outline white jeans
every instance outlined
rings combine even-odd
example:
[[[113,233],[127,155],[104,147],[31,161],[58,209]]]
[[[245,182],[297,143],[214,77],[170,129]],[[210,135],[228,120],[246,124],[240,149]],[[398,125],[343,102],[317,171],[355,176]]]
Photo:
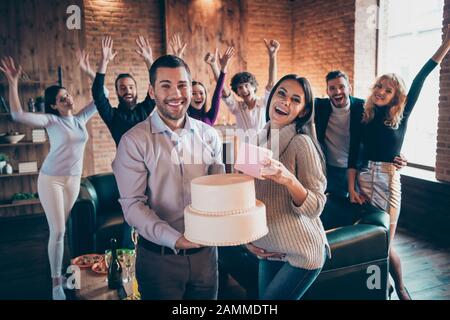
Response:
[[[50,234],[48,246],[48,252],[52,278],[56,278],[61,276],[61,272],[64,249],[64,239],[66,222],[71,209],[78,196],[80,188],[80,176],[50,176],[40,173],[38,177],[38,192],[40,200],[45,212],[49,227]]]

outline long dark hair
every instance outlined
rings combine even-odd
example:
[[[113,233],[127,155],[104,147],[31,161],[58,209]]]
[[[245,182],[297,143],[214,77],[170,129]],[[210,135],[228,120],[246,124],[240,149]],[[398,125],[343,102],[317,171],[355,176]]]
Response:
[[[56,105],[56,98],[60,90],[67,89],[64,87],[56,85],[52,85],[52,86],[46,88],[45,93],[44,102],[45,100],[45,112],[51,114],[58,116],[60,115],[58,110],[55,109],[50,106],[55,105]]]
[[[322,165],[325,170],[325,159],[322,150],[318,141],[314,125],[314,98],[310,83],[306,78],[299,76],[295,74],[289,74],[282,77],[275,85],[272,89],[269,96],[267,103],[266,112],[266,121],[270,121],[270,106],[272,98],[275,93],[277,89],[283,81],[288,80],[294,80],[298,82],[303,89],[305,94],[305,105],[304,109],[303,114],[295,119],[296,126],[296,130],[297,134],[304,134],[310,137],[318,152],[321,159]]]
[[[188,111],[187,109],[188,114],[199,113],[203,116],[206,112],[207,96],[207,91],[205,86],[201,82],[193,80],[192,83],[192,88],[196,85],[201,85],[199,86],[203,87],[205,94],[205,101],[200,110],[197,109],[192,106],[192,101],[191,104],[189,106]]]

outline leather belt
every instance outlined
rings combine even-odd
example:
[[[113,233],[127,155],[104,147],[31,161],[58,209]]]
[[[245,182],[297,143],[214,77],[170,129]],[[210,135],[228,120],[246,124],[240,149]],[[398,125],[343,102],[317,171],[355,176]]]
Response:
[[[147,240],[141,236],[139,236],[138,241],[138,245],[139,245],[145,249],[161,255],[163,256],[166,255],[175,255],[186,256],[194,254],[199,252],[205,248],[206,247],[187,249],[182,249],[178,250],[178,254],[177,254],[170,248],[163,246],[161,246]]]

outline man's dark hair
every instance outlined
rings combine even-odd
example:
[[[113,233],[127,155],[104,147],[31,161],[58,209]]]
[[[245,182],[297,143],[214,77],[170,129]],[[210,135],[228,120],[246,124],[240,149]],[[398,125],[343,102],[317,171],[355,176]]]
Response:
[[[231,80],[231,87],[233,91],[237,94],[237,90],[239,85],[243,83],[249,83],[253,86],[255,87],[255,93],[258,86],[258,83],[254,75],[248,72],[241,72],[234,75]]]
[[[118,75],[115,81],[115,87],[118,92],[118,86],[117,88],[118,82],[119,80],[125,78],[130,78],[134,81],[135,85],[137,84],[136,81],[131,74],[127,73],[122,73]]]
[[[173,55],[164,55],[156,59],[152,65],[149,72],[150,74],[150,82],[153,87],[155,86],[157,70],[159,68],[173,68],[184,67],[187,73],[189,78],[189,82],[191,82],[191,73],[189,68],[187,64],[181,59],[180,58]]]
[[[328,81],[342,77],[343,78],[348,82],[346,83],[350,83],[348,75],[344,72],[339,70],[334,70],[336,71],[332,71],[327,74],[326,79],[327,85],[328,83]]]

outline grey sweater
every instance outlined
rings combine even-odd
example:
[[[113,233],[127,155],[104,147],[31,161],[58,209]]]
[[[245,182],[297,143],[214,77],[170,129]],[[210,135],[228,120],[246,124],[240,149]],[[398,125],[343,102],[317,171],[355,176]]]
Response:
[[[324,263],[324,250],[327,249],[328,256],[330,256],[330,250],[320,216],[326,201],[325,191],[326,187],[326,179],[319,155],[311,139],[306,135],[296,133],[294,124],[283,127],[279,132],[279,141],[275,141],[278,145],[271,145],[270,140],[264,137],[270,125],[269,122],[259,136],[259,144],[273,150],[279,149],[279,161],[291,172],[295,175],[308,192],[307,196],[303,204],[299,208],[294,204],[286,187],[269,180],[256,180],[256,198],[265,203],[269,233],[264,237],[252,243],[256,246],[262,248],[269,252],[286,253],[285,261],[289,262],[292,266],[310,270],[321,268]]]

